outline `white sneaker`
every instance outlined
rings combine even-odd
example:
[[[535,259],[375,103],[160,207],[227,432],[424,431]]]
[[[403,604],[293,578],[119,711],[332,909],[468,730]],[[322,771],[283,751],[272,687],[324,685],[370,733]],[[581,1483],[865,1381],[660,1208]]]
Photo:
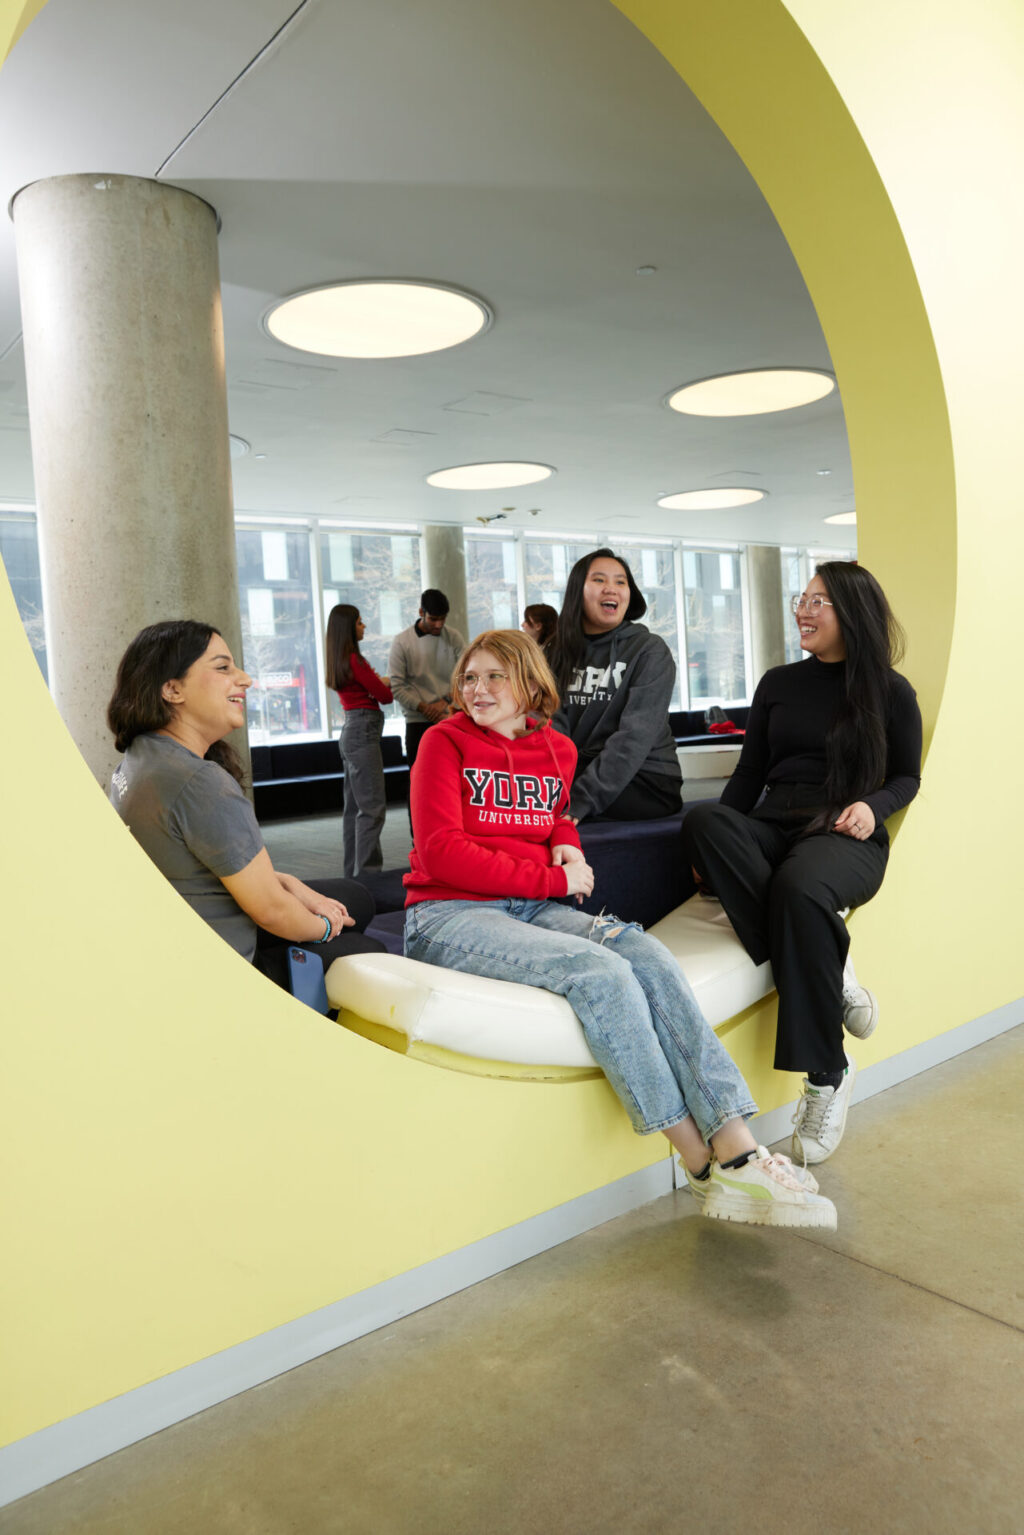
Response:
[[[836,1230],[837,1214],[832,1202],[818,1193],[812,1174],[800,1179],[797,1168],[785,1157],[772,1155],[760,1145],[744,1166],[723,1168],[713,1160],[710,1176],[702,1186],[705,1191],[700,1207],[702,1215],[714,1219],[768,1226],[813,1228]],[[814,1185],[813,1192],[807,1185],[808,1177]]]
[[[808,1166],[793,1163],[789,1157],[777,1152],[772,1155],[775,1162],[783,1165],[784,1169],[794,1177],[806,1192],[814,1194],[819,1193],[819,1184]],[[685,1175],[688,1187],[699,1206],[703,1205],[711,1184],[711,1178],[699,1179],[692,1175],[681,1156],[677,1159]]]
[[[815,1087],[804,1077],[803,1090],[793,1121],[795,1127],[792,1138],[793,1157],[808,1164],[817,1164],[826,1160],[837,1148],[843,1136],[856,1069],[855,1061],[847,1055],[847,1069],[840,1087]]]
[[[844,1027],[847,1033],[862,1040],[869,1037],[877,1026],[879,1010],[877,1000],[872,992],[858,984],[852,961],[849,955],[844,968],[842,994]]]

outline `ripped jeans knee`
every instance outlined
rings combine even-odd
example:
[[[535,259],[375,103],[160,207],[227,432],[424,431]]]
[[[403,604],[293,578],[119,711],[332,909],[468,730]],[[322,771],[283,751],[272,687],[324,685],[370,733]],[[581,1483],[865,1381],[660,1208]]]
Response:
[[[602,947],[607,941],[618,939],[627,931],[643,934],[642,924],[630,921],[625,921],[603,910],[594,917],[587,935],[590,940]]]

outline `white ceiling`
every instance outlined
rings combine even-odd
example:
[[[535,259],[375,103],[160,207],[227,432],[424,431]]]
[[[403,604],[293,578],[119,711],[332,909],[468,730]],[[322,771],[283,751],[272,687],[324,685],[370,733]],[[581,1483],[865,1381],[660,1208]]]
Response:
[[[826,526],[824,517],[853,507],[852,477],[839,395],[796,411],[737,421],[688,419],[666,409],[663,398],[683,382],[736,369],[777,366],[831,367],[824,339],[795,262],[765,202],[736,156],[674,72],[607,0],[304,0],[178,0],[174,11],[154,0],[50,0],[5,65],[0,101],[0,190],[5,201],[31,180],[78,171],[153,175],[205,197],[218,210],[231,428],[253,451],[234,463],[236,507],[252,512],[376,520],[467,522],[513,505],[505,526],[606,535],[644,533],[852,549],[856,529]],[[485,335],[449,352],[409,360],[349,361],[294,353],[262,332],[260,318],[278,297],[337,278],[399,276],[449,282],[484,297],[496,319]],[[33,497],[12,225],[0,222],[0,501]],[[541,485],[503,492],[443,492],[423,483],[434,468],[492,459],[528,459],[556,466],[558,475]],[[735,483],[763,487],[767,501],[716,514],[665,512],[653,503],[666,493]]]

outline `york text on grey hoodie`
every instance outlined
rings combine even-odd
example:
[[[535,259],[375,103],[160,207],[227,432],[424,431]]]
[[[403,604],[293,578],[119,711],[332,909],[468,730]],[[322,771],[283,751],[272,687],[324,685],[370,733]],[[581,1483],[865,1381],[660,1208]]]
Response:
[[[677,669],[666,643],[641,624],[627,620],[613,630],[588,637],[583,663],[571,680],[552,724],[571,737],[580,755],[569,811],[577,819],[598,815],[610,806],[640,772],[681,784],[681,775],[668,714]]]

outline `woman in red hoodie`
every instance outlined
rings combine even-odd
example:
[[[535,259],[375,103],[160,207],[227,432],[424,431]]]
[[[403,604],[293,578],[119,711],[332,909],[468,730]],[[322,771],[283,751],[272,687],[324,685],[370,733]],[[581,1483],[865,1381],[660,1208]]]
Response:
[[[703,1016],[674,958],[660,943],[630,923],[605,915],[593,919],[559,898],[590,895],[594,880],[567,808],[577,749],[548,723],[559,703],[554,681],[538,646],[517,631],[488,631],[465,650],[452,678],[452,698],[458,712],[425,735],[412,773],[412,811],[417,833],[407,884],[405,951],[411,959],[542,988],[567,997],[583,1028],[592,1052],[640,1134],[662,1131],[681,1155],[691,1187],[705,1216],[760,1224],[835,1228],[836,1214],[810,1174],[757,1146],[744,1121],[757,1111],[745,1082]]]
[[[329,615],[326,638],[326,686],[336,689],[345,713],[338,746],[345,771],[343,819],[343,871],[352,878],[362,871],[382,868],[380,837],[386,818],[386,799],[381,743],[383,724],[382,706],[393,702],[388,680],[380,677],[359,652],[359,644],[366,630],[358,609],[350,604],[337,604]]]

